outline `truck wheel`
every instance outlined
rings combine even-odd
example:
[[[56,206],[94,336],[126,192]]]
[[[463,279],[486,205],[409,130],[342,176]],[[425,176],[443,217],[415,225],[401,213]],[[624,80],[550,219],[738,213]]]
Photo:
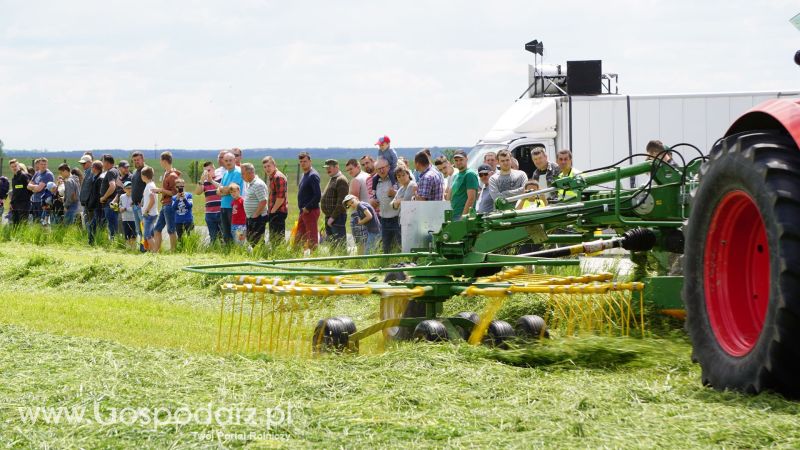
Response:
[[[684,267],[685,280],[683,294],[687,312],[687,326],[693,346],[693,357],[701,366],[703,383],[718,389],[732,389],[750,392],[772,390],[794,397],[800,396],[800,296],[800,153],[795,142],[782,132],[745,132],[726,138],[713,148],[708,162],[702,166],[700,185],[693,194],[691,215],[688,223]]]

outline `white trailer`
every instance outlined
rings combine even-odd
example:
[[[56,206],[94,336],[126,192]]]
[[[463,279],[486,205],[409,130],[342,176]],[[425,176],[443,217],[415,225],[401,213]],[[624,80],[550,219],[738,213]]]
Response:
[[[702,94],[623,95],[611,94],[588,96],[569,95],[524,97],[517,100],[498,120],[489,132],[478,142],[469,154],[469,166],[476,169],[481,163],[486,152],[509,149],[520,164],[520,168],[529,174],[534,170],[530,152],[535,147],[545,147],[551,161],[555,161],[555,152],[560,149],[572,149],[574,166],[581,170],[609,165],[635,153],[643,153],[648,141],[657,139],[670,146],[680,143],[691,143],[705,152],[725,133],[730,123],[754,106],[767,99],[800,96],[800,91],[789,91],[720,93]],[[682,148],[680,152],[690,158],[698,156],[692,149]]]

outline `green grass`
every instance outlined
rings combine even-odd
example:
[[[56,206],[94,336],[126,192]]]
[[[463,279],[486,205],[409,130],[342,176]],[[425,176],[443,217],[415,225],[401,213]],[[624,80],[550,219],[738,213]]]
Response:
[[[588,337],[564,339],[504,351],[453,344],[400,344],[379,355],[353,355],[312,359],[277,356],[221,356],[210,351],[218,304],[217,281],[179,270],[185,265],[241,260],[244,256],[203,251],[160,255],[136,255],[111,247],[90,248],[47,242],[37,246],[14,239],[0,243],[0,422],[0,442],[10,448],[178,448],[259,447],[374,448],[397,447],[533,448],[771,447],[794,448],[800,446],[800,405],[769,393],[756,396],[717,392],[701,386],[699,368],[690,362],[690,347],[679,329],[645,339]],[[112,409],[135,408],[200,409],[208,405],[253,408],[293,407],[293,420],[254,438],[206,441],[195,433],[215,431],[230,433],[266,432],[265,424],[183,425],[24,423],[17,408],[42,406],[65,407],[84,406],[91,412],[95,402],[106,418]],[[361,325],[375,319],[375,301],[358,297],[322,303],[314,314],[348,313]],[[499,313],[504,319],[542,307],[530,298],[509,301]],[[446,304],[449,311],[480,308],[461,297]]]

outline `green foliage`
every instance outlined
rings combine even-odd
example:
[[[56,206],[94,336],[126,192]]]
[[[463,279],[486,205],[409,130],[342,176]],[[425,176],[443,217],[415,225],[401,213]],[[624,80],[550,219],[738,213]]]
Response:
[[[446,157],[449,161],[453,162],[453,155],[456,153],[454,152],[458,149],[441,149],[441,154]]]

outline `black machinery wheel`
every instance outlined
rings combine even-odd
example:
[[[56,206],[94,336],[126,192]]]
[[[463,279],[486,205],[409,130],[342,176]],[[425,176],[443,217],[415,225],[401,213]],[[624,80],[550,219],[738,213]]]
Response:
[[[500,320],[494,320],[490,323],[482,342],[487,345],[502,348],[507,346],[508,342],[515,337],[514,329],[508,322]]]
[[[514,329],[517,336],[523,339],[535,339],[550,338],[549,333],[547,329],[546,324],[543,318],[537,315],[524,315],[519,318],[516,323]]]
[[[338,316],[333,319],[339,320],[343,325],[346,332],[350,335],[354,334],[357,330],[356,326],[354,322],[350,317],[344,316]]]
[[[315,327],[312,339],[312,352],[316,354],[336,352],[340,352],[348,348],[349,334],[347,330],[347,325],[337,318],[329,318],[320,320]]]
[[[342,324],[347,334],[347,338],[346,345],[348,350],[352,351],[357,353],[359,348],[359,341],[354,341],[349,338],[357,332],[357,328],[354,322],[350,317],[346,316],[338,316],[333,319],[339,320]]]
[[[693,346],[693,357],[701,366],[703,383],[718,389],[732,389],[750,392],[773,390],[791,397],[800,397],[800,241],[800,153],[795,142],[788,135],[775,131],[739,133],[722,140],[712,149],[709,160],[700,171],[701,181],[692,198],[692,210],[687,229],[683,295],[687,312],[687,326]]]
[[[445,327],[441,322],[434,320],[424,320],[417,325],[414,330],[413,335],[413,340],[424,340],[432,342],[447,341],[447,331]]]

